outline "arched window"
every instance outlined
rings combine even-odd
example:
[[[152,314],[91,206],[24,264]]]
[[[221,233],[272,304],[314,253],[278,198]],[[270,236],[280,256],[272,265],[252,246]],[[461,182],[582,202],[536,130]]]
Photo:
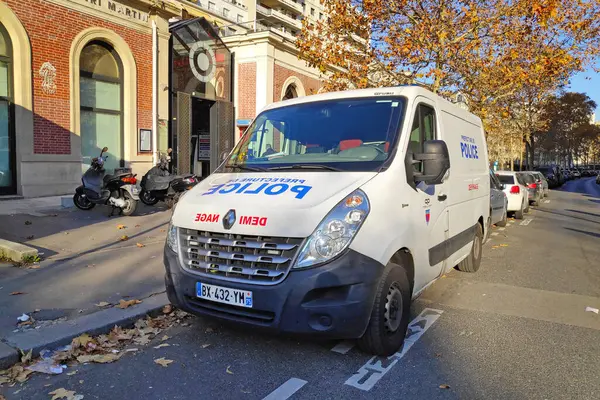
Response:
[[[12,73],[12,44],[7,31],[4,26],[0,23],[0,194],[11,194],[15,193],[16,186],[15,161],[15,139],[13,97]]]
[[[296,88],[294,84],[289,84],[282,99],[283,100],[291,99],[299,97],[298,96],[298,94]]]
[[[123,166],[124,151],[123,146],[123,68],[121,60],[115,50],[109,45],[100,41],[92,41],[85,46],[80,55],[80,110],[82,154],[83,170],[87,169],[93,157],[97,157],[104,146],[108,147],[109,151],[105,167],[108,171]]]

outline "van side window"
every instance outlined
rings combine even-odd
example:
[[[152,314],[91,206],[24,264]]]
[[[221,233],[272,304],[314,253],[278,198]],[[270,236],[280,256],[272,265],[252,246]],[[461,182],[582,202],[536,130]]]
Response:
[[[423,153],[423,145],[425,141],[436,139],[436,127],[435,110],[432,108],[423,104],[420,104],[417,109],[415,115],[413,125],[411,129],[410,139],[409,143],[408,154],[417,153]],[[413,167],[416,172],[421,172],[422,164],[414,164]]]

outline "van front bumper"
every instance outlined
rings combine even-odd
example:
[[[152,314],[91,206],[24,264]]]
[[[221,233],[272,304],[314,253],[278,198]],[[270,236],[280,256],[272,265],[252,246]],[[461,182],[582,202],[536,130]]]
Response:
[[[362,337],[369,321],[378,283],[385,267],[381,263],[350,249],[341,256],[323,266],[302,270],[292,270],[282,282],[275,285],[262,285],[234,282],[197,275],[181,268],[176,254],[165,246],[164,261],[166,269],[165,282],[169,299],[174,305],[185,311],[198,315],[215,317],[223,320],[282,333],[311,334],[333,338],[346,339]],[[249,308],[227,305],[209,301],[196,297],[196,282],[253,292],[253,307]]]

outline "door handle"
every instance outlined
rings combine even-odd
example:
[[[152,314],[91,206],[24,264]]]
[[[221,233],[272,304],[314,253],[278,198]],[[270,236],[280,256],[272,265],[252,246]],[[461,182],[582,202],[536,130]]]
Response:
[[[439,195],[438,196],[438,201],[445,201],[447,199],[447,195],[443,194]]]

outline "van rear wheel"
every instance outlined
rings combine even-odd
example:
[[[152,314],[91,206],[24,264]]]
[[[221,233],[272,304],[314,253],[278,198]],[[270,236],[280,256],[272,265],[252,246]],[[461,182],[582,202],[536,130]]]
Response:
[[[410,285],[405,270],[397,264],[390,262],[386,267],[378,285],[369,323],[365,332],[358,342],[359,347],[365,352],[380,356],[389,356],[402,349],[410,316],[411,293]]]
[[[479,269],[481,261],[482,252],[483,236],[483,232],[481,224],[477,223],[475,227],[475,233],[472,246],[471,251],[468,256],[464,260],[459,263],[457,267],[459,271],[473,273]]]

